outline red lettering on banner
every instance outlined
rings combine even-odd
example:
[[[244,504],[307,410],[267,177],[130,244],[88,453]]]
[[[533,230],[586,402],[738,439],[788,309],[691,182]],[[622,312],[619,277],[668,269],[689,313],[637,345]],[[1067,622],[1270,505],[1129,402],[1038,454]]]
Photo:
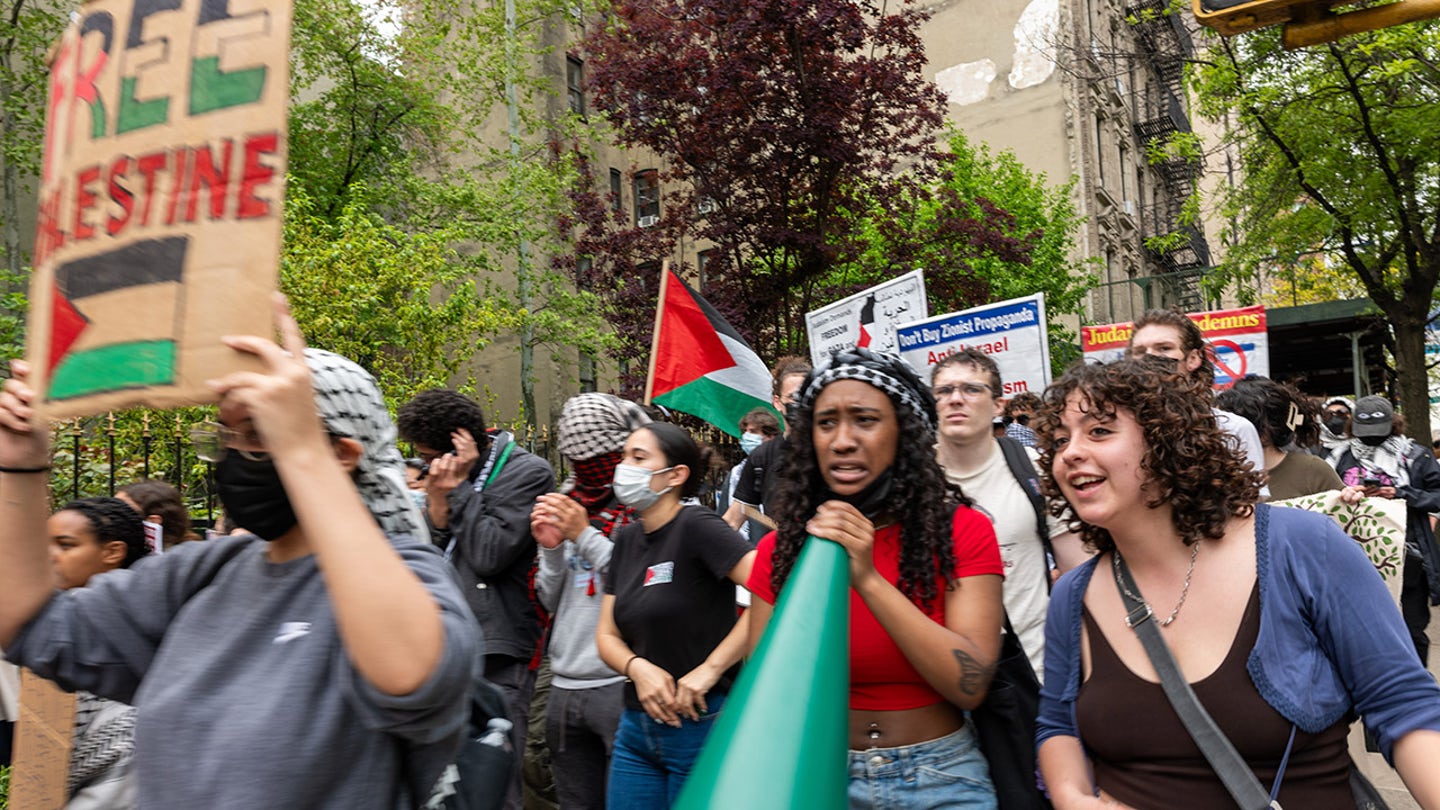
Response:
[[[52,253],[64,246],[66,239],[66,235],[59,225],[61,194],[57,191],[41,200],[38,212],[38,221],[35,254],[35,262],[37,266],[43,264]]]
[[[210,208],[210,219],[215,220],[223,218],[225,212],[226,196],[233,146],[233,142],[227,138],[223,143],[223,153],[217,170],[212,149],[208,146],[193,150],[194,158],[185,217],[185,222],[195,222],[200,193],[202,183],[209,194]]]
[[[90,186],[100,179],[100,168],[97,164],[82,169],[77,176],[76,193],[76,198],[72,231],[73,238],[77,241],[81,241],[91,238],[94,234],[94,228],[87,220],[86,216],[98,200],[98,195]]]
[[[274,132],[248,136],[244,145],[244,159],[241,184],[238,196],[239,206],[235,216],[239,219],[246,219],[264,217],[270,215],[271,201],[256,196],[255,192],[257,187],[269,182],[275,175],[274,167],[260,163],[260,157],[267,154],[274,155],[278,147],[278,134]]]
[[[144,155],[137,160],[137,167],[145,179],[142,195],[142,200],[140,220],[139,225],[144,226],[149,226],[151,206],[155,196],[156,182],[156,174],[169,164],[169,156],[167,152],[160,152]]]
[[[132,215],[134,206],[134,194],[121,181],[129,172],[132,160],[129,156],[120,156],[112,163],[108,176],[108,192],[111,200],[119,207],[120,215],[111,214],[107,219],[106,232],[111,236],[118,234],[128,223]]]
[[[60,109],[67,95],[67,87],[62,79],[62,70],[52,70],[50,78],[45,131],[43,142],[42,183],[49,181],[53,174],[53,165],[59,156],[58,137],[61,128]],[[69,40],[63,40],[56,53],[55,64],[64,64],[70,52]]]
[[[180,198],[185,185],[185,177],[188,149],[181,147],[174,151],[175,163],[172,172],[174,179],[166,214],[165,225],[173,225],[176,220],[176,215]]]

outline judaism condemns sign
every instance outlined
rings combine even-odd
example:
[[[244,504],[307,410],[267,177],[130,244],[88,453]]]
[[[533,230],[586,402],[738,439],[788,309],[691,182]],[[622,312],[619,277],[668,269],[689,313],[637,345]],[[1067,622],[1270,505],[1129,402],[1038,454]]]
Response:
[[[939,316],[928,320],[903,325],[896,330],[901,354],[927,381],[934,365],[942,358],[968,347],[978,349],[996,362],[1003,382],[1000,396],[1008,398],[1025,391],[1041,392],[1050,384],[1050,367],[1048,333],[1043,294],[1036,294]]]
[[[81,7],[52,55],[27,353],[46,416],[62,418],[140,404],[163,407],[214,400],[204,381],[236,369],[259,367],[219,342],[225,334],[272,335],[269,293],[276,287],[285,167],[290,7],[288,0],[92,0]]]
[[[1269,376],[1268,334],[1265,309],[1262,305],[1242,308],[1186,314],[1200,328],[1207,347],[1207,355],[1215,366],[1215,390],[1225,390],[1247,375]],[[1131,322],[1081,327],[1082,351],[1086,362],[1111,362],[1125,354],[1133,329]]]

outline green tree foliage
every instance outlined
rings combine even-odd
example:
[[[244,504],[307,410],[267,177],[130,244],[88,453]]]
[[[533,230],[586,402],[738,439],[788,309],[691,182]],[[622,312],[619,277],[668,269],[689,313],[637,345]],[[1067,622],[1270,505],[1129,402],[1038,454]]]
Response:
[[[7,0],[0,24],[0,227],[3,231],[3,249],[9,278],[4,279],[4,290],[22,290],[27,262],[21,249],[20,211],[33,206],[33,183],[38,174],[44,128],[44,114],[49,72],[46,56],[51,45],[58,39],[67,19],[68,5],[35,0]]]
[[[34,206],[34,182],[38,175],[43,140],[45,100],[49,73],[46,54],[65,26],[66,6],[34,0],[7,0],[0,23],[0,249],[4,255],[4,264],[0,268],[0,365],[22,353],[29,262],[22,249],[21,212]]]
[[[1075,338],[1057,316],[1077,312],[1088,287],[1084,263],[1073,258],[1074,239],[1081,222],[1071,197],[1073,182],[1053,187],[1044,175],[1033,174],[1008,150],[995,154],[984,144],[972,145],[963,133],[953,129],[948,134],[948,147],[932,185],[904,198],[896,215],[877,210],[867,222],[867,247],[859,260],[836,273],[835,282],[864,287],[915,268],[924,268],[931,313],[939,314],[991,302],[1044,292],[1050,333],[1058,345]],[[1074,359],[1055,356],[1057,364]]]
[[[1277,31],[1263,31],[1216,42],[1192,76],[1201,113],[1226,125],[1226,143],[1238,153],[1242,182],[1223,185],[1219,192],[1224,214],[1234,222],[1223,280],[1238,280],[1243,291],[1253,293],[1255,278],[1270,267],[1293,265],[1310,254],[1325,254],[1329,266],[1354,276],[1394,327],[1400,399],[1410,435],[1429,439],[1429,414],[1423,334],[1440,274],[1440,62],[1440,22],[1399,26],[1308,49],[1284,51]]]
[[[297,184],[287,194],[281,284],[310,345],[351,357],[375,375],[392,408],[425,388],[449,385],[473,349],[484,346],[481,337],[513,326],[516,316],[493,300],[480,297],[467,263],[458,260],[455,249],[461,230],[458,226],[417,232],[387,224],[375,211],[371,193],[364,185],[353,184],[338,215],[328,218]]]
[[[567,211],[576,169],[567,151],[553,148],[558,138],[585,131],[583,121],[560,105],[552,62],[569,12],[586,5],[550,0],[518,0],[461,5],[435,0],[362,6],[354,0],[297,0],[290,163],[295,186],[305,194],[308,215],[337,225],[361,222],[360,213],[378,214],[398,234],[451,239],[450,276],[474,275],[488,311],[467,327],[514,330],[521,340],[523,413],[533,420],[531,353],[538,347],[602,347],[611,339],[593,296],[575,291],[573,280],[545,267],[537,271],[534,256],[568,251],[569,242],[557,226]],[[469,355],[448,331],[423,342],[460,351],[448,368],[453,373]],[[469,335],[472,347],[495,333]],[[357,194],[364,198],[365,209],[352,205]]]

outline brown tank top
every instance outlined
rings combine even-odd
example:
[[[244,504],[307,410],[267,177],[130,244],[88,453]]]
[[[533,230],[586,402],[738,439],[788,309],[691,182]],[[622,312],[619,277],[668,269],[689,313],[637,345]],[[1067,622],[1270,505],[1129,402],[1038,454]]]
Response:
[[[1087,609],[1082,614],[1088,633],[1092,672],[1079,691],[1076,707],[1078,730],[1093,765],[1096,784],[1119,800],[1142,810],[1210,810],[1236,806],[1173,710],[1161,686],[1139,677],[1118,658]],[[1228,655],[1214,673],[1191,685],[1198,699],[1269,792],[1293,725],[1263,700],[1246,672],[1247,657],[1259,633],[1259,598],[1257,582]],[[1347,746],[1348,727],[1353,717],[1348,716],[1316,735],[1298,731],[1278,799],[1284,807],[1354,810],[1355,806],[1348,784],[1350,761]]]

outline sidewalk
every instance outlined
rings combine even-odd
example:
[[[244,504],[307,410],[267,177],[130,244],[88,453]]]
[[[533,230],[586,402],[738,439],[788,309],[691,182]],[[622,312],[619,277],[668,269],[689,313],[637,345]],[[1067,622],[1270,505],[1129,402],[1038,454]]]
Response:
[[[1350,735],[1350,752],[1362,771],[1375,785],[1392,810],[1419,810],[1418,804],[1410,797],[1397,773],[1388,766],[1380,754],[1365,752],[1362,724],[1355,722]],[[1440,679],[1440,608],[1433,608],[1428,633],[1431,640],[1430,671]]]

